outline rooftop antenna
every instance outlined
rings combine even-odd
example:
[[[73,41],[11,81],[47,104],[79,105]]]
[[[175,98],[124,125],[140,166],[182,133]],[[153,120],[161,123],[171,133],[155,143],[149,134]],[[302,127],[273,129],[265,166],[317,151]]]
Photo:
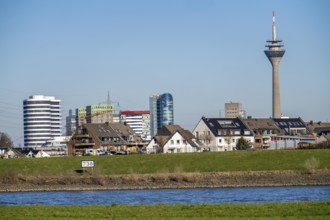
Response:
[[[107,103],[107,105],[110,105],[111,104],[110,93],[108,90]]]

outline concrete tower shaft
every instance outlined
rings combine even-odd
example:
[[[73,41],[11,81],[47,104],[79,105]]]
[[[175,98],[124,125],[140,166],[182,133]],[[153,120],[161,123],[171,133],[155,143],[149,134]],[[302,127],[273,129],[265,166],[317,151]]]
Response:
[[[278,67],[281,60],[284,55],[285,51],[283,48],[282,50],[283,44],[281,44],[282,40],[277,40],[276,35],[276,29],[275,14],[273,11],[272,37],[272,40],[267,41],[267,45],[265,46],[269,49],[264,51],[265,53],[272,65],[272,105],[273,103],[272,110],[272,117],[275,118],[281,118],[280,101],[280,92]]]

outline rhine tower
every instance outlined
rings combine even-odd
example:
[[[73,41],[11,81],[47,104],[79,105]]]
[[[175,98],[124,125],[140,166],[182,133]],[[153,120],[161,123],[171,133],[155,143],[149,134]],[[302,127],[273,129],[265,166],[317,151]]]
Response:
[[[285,45],[281,44],[282,40],[278,40],[276,36],[275,12],[273,10],[272,36],[272,40],[268,40],[267,43],[266,47],[269,49],[264,51],[265,53],[272,65],[272,77],[273,75],[272,82],[272,117],[275,118],[281,118],[280,101],[280,97],[279,78],[278,67],[281,60],[285,52],[285,50],[281,48]]]

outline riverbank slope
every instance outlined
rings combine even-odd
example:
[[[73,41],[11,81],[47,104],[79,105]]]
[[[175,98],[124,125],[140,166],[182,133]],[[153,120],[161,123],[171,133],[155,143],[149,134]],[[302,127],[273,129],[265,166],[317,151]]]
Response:
[[[330,185],[330,149],[322,150],[289,150],[267,151],[244,151],[166,154],[114,156],[106,156],[38,158],[23,158],[0,160],[0,191],[37,191],[60,190],[95,190],[118,189],[192,188],[219,187],[279,186],[316,185]],[[82,168],[82,163],[86,160],[94,162],[94,168]]]
[[[330,170],[316,170],[312,172],[290,171],[257,171],[217,172],[195,173],[171,173],[149,174],[136,174],[114,175],[93,175],[71,176],[44,176],[38,177],[32,176],[10,176],[1,179],[0,190],[2,192],[29,191],[52,191],[75,190],[90,190],[135,189],[158,189],[181,188],[200,188],[223,187],[244,187],[267,186],[297,186],[320,185],[330,185]]]

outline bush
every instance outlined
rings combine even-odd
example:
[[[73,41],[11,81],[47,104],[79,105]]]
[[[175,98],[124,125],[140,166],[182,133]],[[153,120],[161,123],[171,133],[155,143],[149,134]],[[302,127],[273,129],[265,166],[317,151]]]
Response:
[[[314,157],[311,158],[306,160],[305,159],[304,166],[305,170],[306,168],[307,173],[313,174],[312,173],[317,169],[320,167],[320,163],[319,159],[317,159]]]

